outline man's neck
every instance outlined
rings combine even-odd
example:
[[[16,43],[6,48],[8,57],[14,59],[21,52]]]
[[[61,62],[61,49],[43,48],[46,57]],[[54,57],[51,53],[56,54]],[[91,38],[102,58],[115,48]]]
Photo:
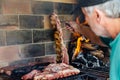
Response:
[[[107,18],[106,21],[107,19],[105,26],[106,24],[106,28],[112,37],[113,38],[115,38],[118,34],[119,32],[120,34],[120,18]]]

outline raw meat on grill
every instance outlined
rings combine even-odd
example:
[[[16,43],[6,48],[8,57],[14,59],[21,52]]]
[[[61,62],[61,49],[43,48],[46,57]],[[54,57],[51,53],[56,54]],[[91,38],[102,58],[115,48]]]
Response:
[[[39,75],[36,74],[34,77],[34,80],[38,80],[42,79],[51,80],[65,77],[77,74],[80,72],[79,70],[71,66],[64,63],[59,63],[61,64],[51,64],[46,67],[43,71],[43,74]]]
[[[25,80],[32,79],[33,78],[35,74],[40,73],[42,72],[38,70],[34,70],[29,73],[24,75],[21,79]]]
[[[80,73],[80,70],[73,67],[64,63],[58,63],[60,64],[53,63],[55,64],[50,64],[42,71],[44,72],[40,72],[36,70],[35,70],[27,74],[22,77],[23,80],[33,79],[34,80],[44,80],[42,79],[47,80],[52,80],[60,78],[66,77]]]

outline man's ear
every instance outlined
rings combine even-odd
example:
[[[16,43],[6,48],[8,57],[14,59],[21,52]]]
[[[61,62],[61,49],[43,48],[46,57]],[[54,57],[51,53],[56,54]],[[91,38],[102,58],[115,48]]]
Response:
[[[105,14],[101,11],[100,10],[95,8],[94,11],[94,17],[97,22],[98,23],[102,25],[105,18]]]

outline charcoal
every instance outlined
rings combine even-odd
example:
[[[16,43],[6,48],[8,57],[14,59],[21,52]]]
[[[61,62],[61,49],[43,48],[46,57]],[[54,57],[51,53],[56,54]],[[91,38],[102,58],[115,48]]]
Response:
[[[83,80],[81,77],[82,74],[81,73],[76,75],[66,77],[64,78],[56,79],[59,80]]]
[[[73,42],[75,41],[70,41],[68,45],[69,47],[68,48],[69,60],[70,64],[72,62],[72,58],[75,47],[75,44]]]
[[[107,67],[110,67],[110,62],[108,62],[104,65]]]
[[[101,66],[105,66],[105,65],[102,60],[99,60],[100,67]]]
[[[82,63],[76,62],[72,62],[71,65],[75,67],[80,69],[84,68]]]
[[[88,67],[93,67],[94,63],[93,65],[92,61],[88,61],[87,65],[88,63]]]
[[[0,80],[14,80],[12,79],[11,79],[9,75],[3,73],[1,74],[0,75]]]
[[[109,67],[103,67],[105,66],[101,67],[95,67],[92,69],[100,71],[109,72]]]
[[[87,76],[89,75],[85,75],[81,77],[82,79],[83,80],[97,80],[97,77],[89,76],[91,75]]]
[[[81,52],[75,60],[73,61],[78,62],[79,62],[85,65],[86,65],[87,61],[84,57],[82,53]]]
[[[85,55],[84,56],[88,61],[97,62],[97,58],[91,54],[89,53],[88,53]]]
[[[22,76],[30,72],[31,72],[32,68],[32,66],[24,66],[26,67],[21,67],[13,70],[11,76],[12,79],[16,80],[20,80]]]

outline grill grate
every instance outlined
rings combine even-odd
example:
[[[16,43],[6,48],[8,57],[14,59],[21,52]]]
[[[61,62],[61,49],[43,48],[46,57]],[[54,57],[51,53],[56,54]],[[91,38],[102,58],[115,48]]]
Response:
[[[21,77],[26,74],[30,72],[35,69],[37,70],[41,70],[45,68],[45,66],[49,65],[50,63],[49,62],[47,63],[37,64],[33,66],[28,66],[17,68],[12,71],[11,78],[14,80],[21,80]]]
[[[67,77],[58,79],[56,80],[106,80],[109,76],[108,75],[109,71],[108,73],[109,69],[110,68],[104,67],[98,67],[96,68],[95,68],[91,69],[93,68],[80,69],[81,72],[79,74]],[[29,66],[21,67],[17,68],[12,71],[12,75],[10,76],[2,75],[2,80],[21,80],[21,77],[25,74],[30,72],[31,70],[36,69],[41,70],[45,68],[45,66],[46,66],[51,63],[44,63],[42,64],[38,64],[33,66]],[[1,80],[1,77],[0,79]]]

